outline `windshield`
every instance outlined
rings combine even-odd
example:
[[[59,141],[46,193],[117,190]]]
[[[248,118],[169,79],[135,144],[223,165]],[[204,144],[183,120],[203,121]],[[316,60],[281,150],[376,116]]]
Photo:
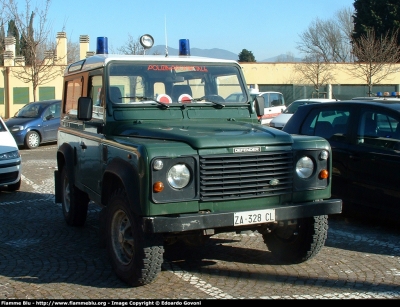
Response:
[[[42,112],[43,108],[44,107],[39,104],[36,103],[32,104],[28,104],[26,105],[15,114],[15,117],[31,118],[35,118],[39,117]]]
[[[297,110],[299,106],[313,103],[317,103],[313,101],[294,101],[287,107],[283,113],[290,114],[294,114]]]
[[[164,65],[159,63],[154,64],[127,62],[113,62],[109,64],[108,73],[108,83],[109,85],[108,98],[113,104],[162,103],[184,103],[197,102],[230,103],[247,102],[247,92],[245,83],[241,76],[239,69],[236,65],[201,63],[185,63],[179,62],[172,64],[169,62]],[[229,98],[232,94],[240,95],[246,99],[233,101]]]

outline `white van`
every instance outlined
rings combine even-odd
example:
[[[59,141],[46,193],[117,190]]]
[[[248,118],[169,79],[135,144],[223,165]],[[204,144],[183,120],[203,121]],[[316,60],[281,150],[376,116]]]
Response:
[[[252,90],[251,89],[250,93],[252,97],[261,96],[265,97],[264,98],[265,103],[264,108],[264,114],[260,119],[261,124],[266,125],[270,124],[269,123],[272,119],[280,114],[286,109],[284,97],[282,93],[278,92],[271,91],[263,92],[259,92]]]

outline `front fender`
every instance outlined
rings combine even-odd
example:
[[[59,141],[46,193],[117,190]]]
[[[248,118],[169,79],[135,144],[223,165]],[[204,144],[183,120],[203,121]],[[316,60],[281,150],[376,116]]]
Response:
[[[134,213],[139,215],[143,215],[141,207],[141,202],[139,190],[139,186],[140,182],[139,177],[139,172],[137,168],[131,164],[125,161],[120,158],[116,158],[108,164],[106,169],[105,169],[102,186],[102,203],[107,206],[107,201],[108,196],[112,194],[115,189],[119,188],[123,188],[127,194],[129,202],[129,206],[132,208]]]
[[[60,203],[61,201],[62,190],[61,181],[61,174],[65,166],[68,172],[68,177],[70,181],[70,184],[75,184],[74,167],[76,163],[76,151],[69,144],[65,143],[58,148],[57,153],[57,170],[55,170],[54,175],[55,199],[55,203]]]

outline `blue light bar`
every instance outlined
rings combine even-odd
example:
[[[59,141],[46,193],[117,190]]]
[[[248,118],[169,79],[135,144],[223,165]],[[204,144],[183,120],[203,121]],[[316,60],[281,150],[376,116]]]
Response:
[[[108,54],[108,38],[106,37],[97,37],[97,45],[96,54]]]
[[[377,94],[377,97],[382,97],[382,92],[377,92],[376,96]]]
[[[179,42],[179,55],[185,55],[190,56],[190,48],[189,39],[180,39]]]

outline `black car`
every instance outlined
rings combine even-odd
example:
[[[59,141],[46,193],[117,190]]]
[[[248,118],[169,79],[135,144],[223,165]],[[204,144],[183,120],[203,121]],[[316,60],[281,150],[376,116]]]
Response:
[[[42,100],[44,101],[32,102],[27,104],[18,111],[13,117],[6,120],[5,123],[16,141],[18,146],[23,146],[28,149],[33,149],[44,143],[57,141],[57,134],[60,123],[61,100]]]
[[[300,106],[297,111],[288,121],[282,130],[291,134],[314,135],[323,137],[328,140],[332,148],[333,161],[332,176],[332,196],[343,199],[343,212],[360,214],[394,220],[399,220],[400,214],[400,99],[386,100],[371,100],[358,100],[330,102]]]

